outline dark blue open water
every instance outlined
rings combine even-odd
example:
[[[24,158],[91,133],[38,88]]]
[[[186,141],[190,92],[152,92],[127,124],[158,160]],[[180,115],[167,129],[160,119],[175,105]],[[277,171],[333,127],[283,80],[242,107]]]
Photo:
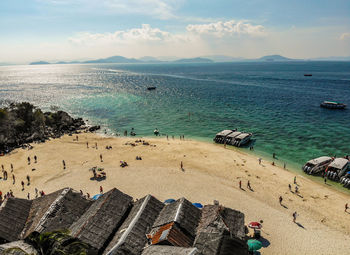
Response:
[[[320,108],[319,104],[325,100],[334,100],[350,105],[350,63],[342,62],[299,62],[279,63],[226,63],[204,64],[174,64],[72,65],[15,66],[7,67],[0,67],[0,105],[9,100],[31,102],[48,110],[52,106],[57,106],[77,116],[82,116],[94,123],[100,123],[112,133],[122,132],[133,127],[138,135],[151,136],[156,127],[163,133],[174,135],[183,134],[187,137],[210,141],[217,132],[223,129],[236,128],[254,133],[255,143],[255,152],[262,155],[271,155],[274,151],[281,160],[300,165],[308,159],[322,155],[341,155],[350,154],[350,110],[337,111]],[[147,86],[157,86],[156,91],[146,91]],[[304,77],[303,73],[312,73],[313,77]]]

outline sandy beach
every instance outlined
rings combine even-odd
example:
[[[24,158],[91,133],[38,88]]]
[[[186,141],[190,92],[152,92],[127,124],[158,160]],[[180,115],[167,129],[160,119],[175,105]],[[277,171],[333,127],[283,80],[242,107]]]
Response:
[[[245,220],[247,224],[251,221],[263,220],[263,234],[265,247],[260,250],[262,254],[348,254],[350,249],[350,213],[344,212],[345,203],[350,203],[350,195],[331,188],[326,184],[317,183],[302,176],[296,175],[299,194],[295,194],[294,173],[276,166],[272,166],[270,162],[264,160],[259,164],[257,157],[218,145],[195,141],[160,138],[141,138],[150,144],[135,143],[139,138],[104,137],[94,134],[79,134],[79,140],[75,141],[75,136],[66,136],[41,144],[33,144],[33,149],[17,149],[10,154],[0,158],[0,162],[8,173],[8,181],[0,180],[0,189],[4,194],[11,189],[16,197],[26,198],[29,191],[31,199],[35,197],[35,188],[42,190],[47,194],[61,188],[70,187],[94,195],[98,193],[101,185],[105,191],[115,187],[137,199],[149,193],[161,200],[184,197],[192,201],[207,204],[217,200],[225,206],[242,211],[245,215]],[[89,169],[95,166],[103,168],[108,177],[104,181],[89,180],[93,175]],[[120,160],[124,160],[130,165],[124,168],[120,167]],[[298,216],[295,224],[292,220],[292,214],[296,211]],[[31,184],[27,185],[26,175],[30,176]],[[22,192],[21,180],[25,182],[25,188]],[[16,176],[16,183],[13,185],[12,174]],[[13,174],[10,167],[11,162],[15,168]],[[279,204],[279,196],[283,197],[282,205]],[[38,162],[34,164],[34,155],[38,157]],[[143,160],[135,160],[136,156],[141,156]],[[66,164],[66,169],[63,169],[62,159]],[[105,149],[107,145],[113,146],[110,150]],[[247,188],[248,179],[252,189]],[[239,188],[239,181],[242,181],[242,189]],[[31,165],[27,160],[28,155],[31,159]],[[179,166],[183,162],[183,171]],[[103,162],[99,161],[102,153]],[[289,189],[288,183],[292,188],[292,193]],[[96,142],[99,148],[94,148]]]

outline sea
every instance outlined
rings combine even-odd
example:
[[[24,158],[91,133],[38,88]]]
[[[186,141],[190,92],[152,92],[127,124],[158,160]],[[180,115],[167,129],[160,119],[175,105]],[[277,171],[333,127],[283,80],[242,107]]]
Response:
[[[157,127],[162,135],[176,136],[177,140],[181,134],[186,138],[212,143],[215,134],[224,129],[236,129],[253,133],[253,153],[248,147],[238,149],[268,159],[275,153],[278,159],[276,163],[299,169],[307,160],[324,155],[343,157],[350,154],[350,107],[345,110],[332,110],[321,108],[319,104],[325,100],[341,102],[350,105],[350,62],[324,62],[305,61],[301,62],[250,62],[183,64],[87,64],[4,66],[0,67],[0,105],[4,106],[10,102],[28,101],[45,110],[59,109],[84,118],[90,124],[99,124],[108,134],[117,135],[133,128],[138,136],[154,136],[153,131]],[[146,87],[156,87],[156,90],[148,91]],[[312,77],[304,77],[307,72]]]

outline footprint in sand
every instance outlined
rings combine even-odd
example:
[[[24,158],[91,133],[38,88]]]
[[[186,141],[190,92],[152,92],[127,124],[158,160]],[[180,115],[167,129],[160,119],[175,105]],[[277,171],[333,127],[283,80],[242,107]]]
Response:
[[[244,166],[244,164],[241,164],[241,166]]]

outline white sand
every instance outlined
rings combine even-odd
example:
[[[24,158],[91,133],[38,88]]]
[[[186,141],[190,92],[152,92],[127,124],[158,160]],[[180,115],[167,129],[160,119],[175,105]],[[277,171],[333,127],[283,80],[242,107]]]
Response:
[[[161,199],[185,197],[193,202],[210,203],[215,199],[224,205],[242,211],[245,215],[247,225],[250,221],[263,220],[263,236],[269,245],[261,250],[261,254],[350,254],[350,213],[344,213],[344,206],[346,202],[350,203],[350,196],[298,175],[297,181],[299,185],[300,197],[290,192],[287,185],[291,183],[294,191],[293,179],[295,174],[272,165],[264,160],[260,166],[256,157],[235,150],[225,149],[221,146],[201,142],[159,139],[144,139],[157,147],[138,144],[137,146],[124,145],[127,141],[134,142],[137,138],[106,138],[93,134],[80,134],[78,143],[68,136],[42,144],[35,144],[32,150],[17,150],[8,155],[0,158],[0,164],[4,165],[9,174],[8,181],[0,181],[0,190],[4,193],[12,189],[16,197],[26,197],[29,191],[32,199],[35,187],[48,193],[64,187],[70,187],[88,192],[92,195],[99,193],[100,184],[106,191],[114,187],[138,199],[149,193]],[[93,173],[87,170],[94,166],[104,167],[108,179],[100,182],[89,180]],[[20,181],[25,181],[28,173],[31,178],[31,184],[21,191]],[[10,163],[14,163],[14,173],[16,177],[16,185],[12,184],[12,174],[10,170]],[[293,211],[298,211],[297,225],[291,221]],[[119,160],[126,160],[130,166],[123,168],[119,167]],[[280,206],[278,201],[279,195],[283,195],[283,203],[287,208]],[[249,178],[254,192],[247,189],[246,184]],[[33,155],[38,155],[38,164],[33,163]],[[242,180],[243,191],[238,188],[238,181]],[[64,158],[68,169],[63,170],[62,162]],[[113,150],[106,150],[105,145],[113,145]],[[183,161],[185,171],[180,170],[180,161]],[[28,155],[32,160],[32,165],[27,164]],[[135,160],[135,156],[143,156],[141,161]],[[99,154],[102,154],[104,162],[100,162]],[[98,149],[91,148],[98,142]],[[88,140],[90,148],[85,147]]]

